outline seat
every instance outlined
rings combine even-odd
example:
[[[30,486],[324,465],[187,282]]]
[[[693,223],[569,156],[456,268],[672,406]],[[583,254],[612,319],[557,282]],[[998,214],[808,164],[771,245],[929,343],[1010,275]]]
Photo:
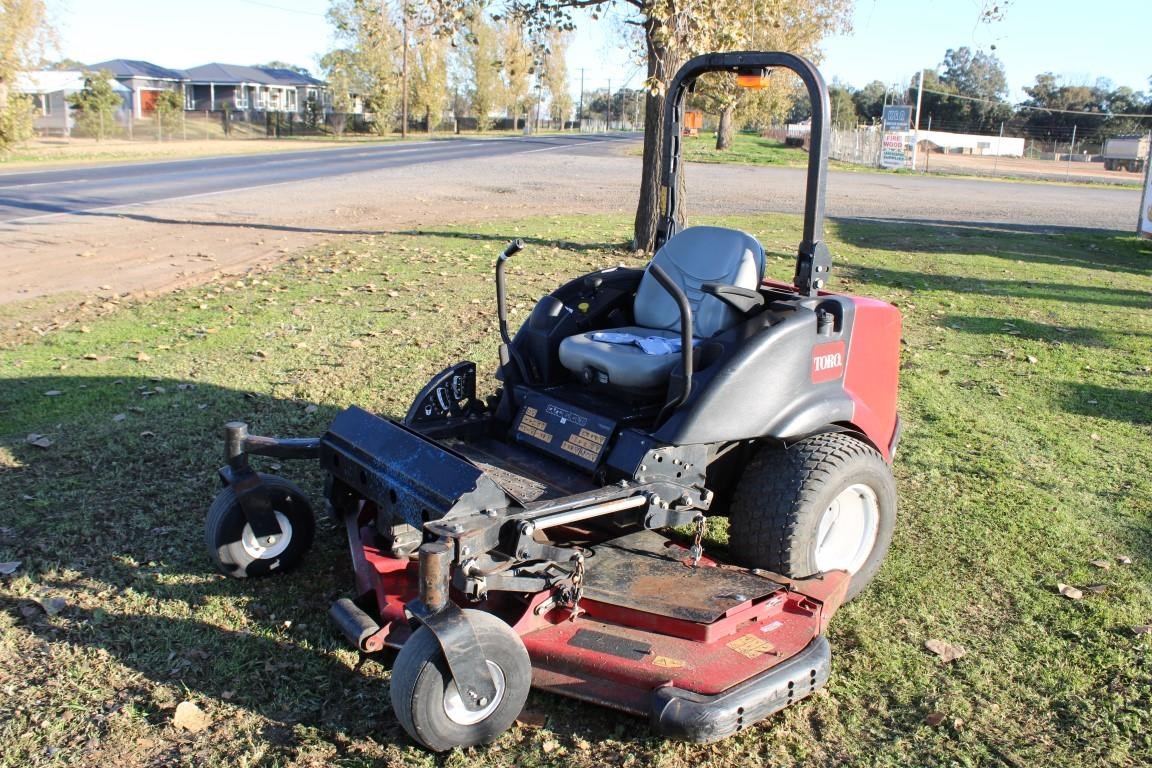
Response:
[[[744,315],[729,303],[703,289],[704,284],[712,282],[755,291],[759,285],[764,271],[764,251],[752,236],[741,231],[717,227],[699,226],[686,229],[671,238],[657,251],[650,263],[660,266],[685,292],[692,310],[694,339],[708,339],[738,323]],[[586,333],[565,338],[559,346],[560,362],[566,369],[600,382],[628,388],[647,389],[665,385],[671,371],[682,358],[677,350],[663,354],[649,354],[635,342],[597,340],[607,334],[624,334],[637,340],[652,337],[678,340],[680,336],[680,313],[677,303],[647,269],[638,288],[633,307],[635,325]]]

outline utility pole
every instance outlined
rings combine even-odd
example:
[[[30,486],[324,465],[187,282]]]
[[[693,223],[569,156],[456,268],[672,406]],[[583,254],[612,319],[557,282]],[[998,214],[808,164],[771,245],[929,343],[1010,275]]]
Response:
[[[1076,141],[1077,124],[1074,124],[1068,155],[1068,161],[1066,173],[1066,180],[1070,177],[1072,158],[1072,154],[1074,150],[1075,141]]]
[[[404,0],[402,4],[402,124],[401,129],[402,139],[406,139],[408,130],[409,91],[408,84],[408,0]]]
[[[919,141],[919,134],[920,118],[923,88],[923,81],[924,71],[923,67],[919,72],[917,102],[916,100],[915,120],[914,138],[912,162],[912,169],[915,170],[917,166],[917,162]]]
[[[611,79],[609,78],[607,82],[607,100],[605,130],[606,131],[610,130],[612,114],[612,100]]]
[[[584,92],[584,68],[580,68],[580,93],[577,119],[579,127],[579,131],[583,133],[583,124],[582,120],[583,114]]]

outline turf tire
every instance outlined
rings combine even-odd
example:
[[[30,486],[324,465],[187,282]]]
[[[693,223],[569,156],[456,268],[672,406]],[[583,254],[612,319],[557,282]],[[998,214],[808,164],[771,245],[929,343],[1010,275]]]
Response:
[[[895,484],[889,467],[878,452],[860,439],[846,433],[826,433],[807,438],[785,449],[762,449],[750,461],[737,485],[730,510],[729,546],[731,554],[738,563],[775,572],[793,578],[803,578],[819,572],[816,565],[817,536],[821,518],[840,494],[853,485],[862,485],[871,490],[877,503],[876,535],[870,552],[853,574],[846,596],[846,602],[858,595],[875,577],[891,544],[897,508]]]

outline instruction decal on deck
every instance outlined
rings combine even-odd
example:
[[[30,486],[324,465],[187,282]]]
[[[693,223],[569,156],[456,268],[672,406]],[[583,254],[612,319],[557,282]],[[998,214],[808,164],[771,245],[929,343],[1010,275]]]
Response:
[[[593,469],[598,466],[615,428],[615,423],[595,414],[538,393],[526,393],[513,428],[515,437],[519,441],[533,445],[565,461],[587,469]]]

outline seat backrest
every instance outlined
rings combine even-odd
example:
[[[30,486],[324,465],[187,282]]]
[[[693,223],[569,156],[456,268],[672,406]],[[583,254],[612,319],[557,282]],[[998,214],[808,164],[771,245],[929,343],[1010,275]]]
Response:
[[[700,286],[707,282],[718,282],[752,290],[757,289],[763,276],[765,258],[762,247],[753,237],[742,231],[717,227],[699,226],[686,229],[670,238],[657,252],[650,262],[659,265],[685,292],[693,313],[694,337],[709,338],[737,323],[741,316],[735,309],[717,297],[704,293]],[[636,325],[651,328],[678,330],[680,326],[680,315],[677,303],[647,270],[642,279],[635,298],[634,311]]]

